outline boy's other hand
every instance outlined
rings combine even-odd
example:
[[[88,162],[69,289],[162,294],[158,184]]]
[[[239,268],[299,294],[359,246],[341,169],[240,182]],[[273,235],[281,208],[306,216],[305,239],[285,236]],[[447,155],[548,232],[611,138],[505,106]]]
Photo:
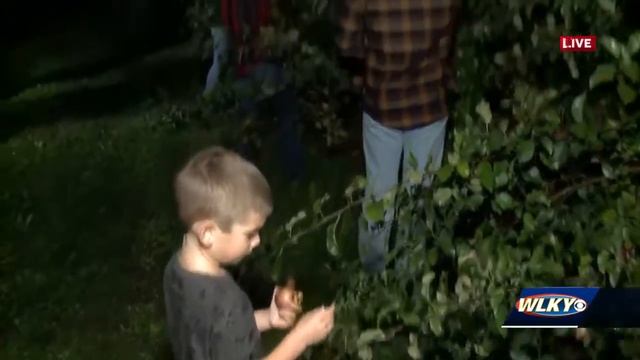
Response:
[[[277,292],[279,291],[279,287],[275,287],[271,303],[269,310],[269,321],[272,328],[285,329],[290,328],[295,322],[298,315],[301,311],[301,307],[297,303],[292,300],[283,306],[278,306],[275,301]]]
[[[334,322],[335,305],[333,304],[329,307],[322,306],[314,309],[305,314],[299,321],[296,326],[292,331],[302,342],[308,346],[313,345],[325,339],[333,328]]]

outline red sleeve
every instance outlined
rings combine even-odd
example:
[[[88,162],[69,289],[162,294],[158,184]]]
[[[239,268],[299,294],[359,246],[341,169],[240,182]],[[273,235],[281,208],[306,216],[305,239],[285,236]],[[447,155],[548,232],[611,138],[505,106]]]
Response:
[[[222,22],[225,27],[230,33],[234,39],[238,40],[240,35],[240,26],[239,21],[237,17],[238,11],[238,7],[237,0],[221,0],[221,14]]]
[[[230,28],[229,7],[229,5],[227,0],[220,0],[221,2],[221,19],[223,24],[226,28]]]
[[[231,0],[231,13],[234,15],[231,17],[232,23],[232,28],[234,33],[238,35],[239,33],[240,35],[240,25],[241,27],[237,14],[239,13],[238,4],[238,0]]]
[[[262,0],[261,2],[260,0],[259,17],[259,22],[260,26],[267,26],[270,22],[271,18],[271,4],[270,0]]]

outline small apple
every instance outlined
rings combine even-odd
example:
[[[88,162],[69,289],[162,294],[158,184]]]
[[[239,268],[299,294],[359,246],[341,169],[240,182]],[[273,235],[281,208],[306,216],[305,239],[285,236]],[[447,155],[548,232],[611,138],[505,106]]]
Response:
[[[289,278],[285,286],[283,287],[279,287],[275,295],[275,303],[278,308],[286,308],[288,307],[293,308],[295,307],[300,308],[302,304],[303,294],[301,291],[296,291],[295,286],[295,281],[293,278]]]

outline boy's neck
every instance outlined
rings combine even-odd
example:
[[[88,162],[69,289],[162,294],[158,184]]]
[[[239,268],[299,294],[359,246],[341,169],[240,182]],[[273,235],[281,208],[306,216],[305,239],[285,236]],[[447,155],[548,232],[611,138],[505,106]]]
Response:
[[[219,276],[226,274],[226,271],[222,268],[218,262],[206,255],[203,249],[201,248],[197,238],[191,233],[184,234],[182,246],[178,255],[178,260],[181,266],[186,270],[190,272],[206,274],[206,275]]]

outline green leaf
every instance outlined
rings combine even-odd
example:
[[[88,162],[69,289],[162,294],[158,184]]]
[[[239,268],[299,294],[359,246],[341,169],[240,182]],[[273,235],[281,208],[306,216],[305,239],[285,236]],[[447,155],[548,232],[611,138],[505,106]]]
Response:
[[[610,179],[611,179],[615,177],[614,171],[610,164],[606,162],[601,163],[603,175],[607,178]]]
[[[494,184],[494,178],[490,162],[484,161],[479,164],[478,170],[478,175],[481,183],[487,190],[492,191]]]
[[[615,210],[611,209],[608,209],[602,213],[601,217],[603,224],[607,226],[611,226],[615,224],[617,218],[617,214]]]
[[[358,357],[362,360],[371,360],[373,359],[373,355],[371,347],[367,346],[361,346],[363,347],[358,347]]]
[[[347,189],[345,191],[345,197],[346,195],[349,199],[353,193],[353,192],[358,191],[364,190],[367,184],[366,178],[360,175],[359,175],[355,177],[354,177],[351,182]]]
[[[468,162],[465,160],[460,160],[456,166],[456,168],[457,172],[464,178],[468,178],[470,174],[470,171]]]
[[[429,300],[430,298],[430,289],[431,283],[434,279],[435,277],[435,273],[431,271],[429,271],[423,275],[421,282],[421,294],[423,298]]]
[[[545,273],[550,275],[557,279],[562,278],[564,275],[564,267],[559,263],[552,260],[545,260],[544,263],[543,269]]]
[[[403,313],[401,316],[405,325],[412,326],[416,326],[414,327],[420,326],[421,322],[421,320],[419,316],[414,312],[409,312],[411,313]]]
[[[610,54],[616,58],[619,58],[621,54],[622,49],[624,46],[623,44],[619,42],[614,38],[610,36],[602,36],[599,40],[600,42],[603,46]]]
[[[497,195],[496,200],[497,203],[501,209],[505,210],[509,209],[513,207],[513,199],[510,194],[509,194],[505,192],[502,192]]]
[[[603,64],[599,65],[591,76],[589,80],[589,85],[591,89],[601,84],[612,81],[615,75],[616,70],[616,66],[610,63],[608,64]]]
[[[633,61],[625,61],[620,64],[620,68],[623,73],[634,83],[636,83],[640,81],[640,66],[637,62]]]
[[[553,31],[556,26],[556,23],[554,15],[551,13],[547,13],[546,20],[547,29],[548,29],[551,31]]]
[[[518,145],[518,159],[520,163],[525,163],[531,160],[534,154],[535,146],[533,141],[531,140],[525,140],[527,141],[520,142]]]
[[[479,179],[475,177],[474,178],[470,180],[468,184],[468,188],[473,192],[477,194],[477,193],[481,193],[483,189],[482,185]]]
[[[515,13],[514,17],[513,18],[513,23],[515,27],[518,31],[522,31],[523,29],[523,22],[521,17],[519,13]]]
[[[552,169],[558,170],[561,166],[565,164],[568,156],[568,148],[566,142],[557,142],[554,147],[553,158]]]
[[[530,360],[532,359],[525,351],[521,350],[517,349],[519,350],[511,350],[510,353],[510,358],[513,360]]]
[[[537,204],[549,205],[550,202],[548,197],[547,197],[546,193],[543,192],[538,190],[534,190],[527,194],[527,202]]]
[[[313,210],[315,215],[317,216],[321,216],[322,214],[322,207],[326,201],[328,201],[330,197],[329,194],[325,193],[321,198],[316,200],[313,205]]]
[[[474,345],[474,349],[478,356],[484,358],[489,356],[494,347],[492,342],[489,337],[485,337],[485,339],[480,344],[476,344]]]
[[[598,3],[602,9],[612,15],[615,14],[616,9],[616,5],[614,0],[598,0]]]
[[[561,124],[562,120],[557,110],[555,109],[547,109],[544,114],[544,119],[554,126],[558,126]]]
[[[458,298],[458,303],[462,304],[467,302],[469,298],[469,290],[472,286],[470,277],[467,275],[461,275],[458,279],[455,285],[455,292]]]
[[[640,50],[640,32],[635,32],[629,37],[627,45],[627,48],[631,56],[632,55],[633,55]]]
[[[550,138],[546,137],[545,136],[542,140],[542,142],[543,146],[549,155],[552,155],[553,153],[553,149],[554,149],[552,140]]]
[[[542,181],[539,170],[536,166],[534,166],[528,170],[524,177],[527,181],[535,183],[539,183]]]
[[[367,183],[367,182],[366,178],[360,175],[355,177],[353,182],[356,186],[357,189],[363,189],[366,187]]]
[[[492,288],[494,289],[490,290],[489,301],[494,314],[495,315],[500,308],[503,308],[503,304],[502,304],[505,297],[504,290],[500,288]]]
[[[488,142],[489,151],[496,151],[503,147],[506,141],[505,142],[505,137],[503,133],[498,129],[491,129]]]
[[[577,65],[574,54],[572,53],[563,53],[563,57],[567,63],[569,67],[570,73],[573,79],[578,79],[580,75],[580,72]]]
[[[488,103],[484,100],[483,100],[479,103],[478,103],[475,109],[476,111],[487,125],[491,123],[492,119],[492,114],[491,109]]]
[[[327,231],[326,244],[327,250],[332,256],[337,257],[339,254],[339,249],[337,241],[336,232],[336,227],[338,223],[337,220],[336,222],[329,225],[326,230]]]
[[[453,166],[457,165],[458,161],[460,160],[459,156],[457,152],[450,152],[447,156],[449,164],[453,165]]]
[[[609,254],[605,251],[601,251],[597,258],[598,270],[602,273],[606,273],[607,264],[609,256]]]
[[[419,171],[414,169],[410,169],[404,174],[406,175],[405,179],[411,187],[412,186],[417,185],[423,182],[424,172]]]
[[[443,251],[445,253],[453,253],[454,251],[454,246],[452,240],[452,235],[450,231],[446,229],[444,229],[438,234],[437,243]]]
[[[523,218],[523,220],[525,229],[529,231],[533,231],[536,227],[536,222],[534,218],[531,214],[532,213],[526,212]]]
[[[299,222],[306,218],[306,212],[304,211],[299,211],[296,215],[289,220],[285,226],[286,231],[291,232],[294,226]]]
[[[436,175],[440,181],[444,183],[448,180],[451,175],[453,171],[453,166],[447,164],[443,166],[437,171]]]
[[[474,210],[478,208],[483,202],[485,197],[481,194],[475,194],[467,198],[467,204],[470,209]]]
[[[449,188],[440,188],[435,192],[434,197],[434,199],[436,202],[438,206],[442,206],[447,203],[447,202],[453,194],[451,189]]]
[[[418,163],[416,158],[413,153],[414,152],[410,152],[409,155],[408,162],[411,169],[417,170],[418,166]]]
[[[418,347],[416,346],[418,345],[409,345],[407,349],[408,354],[411,358],[412,359],[421,359],[422,357],[422,356]]]
[[[437,336],[441,336],[443,332],[442,323],[442,322],[439,317],[434,316],[429,319],[429,325],[432,332]]]
[[[632,88],[628,85],[626,83],[621,77],[618,82],[617,91],[621,99],[625,105],[627,105],[631,103],[635,100],[637,96],[637,92]]]
[[[502,187],[507,184],[509,180],[508,169],[508,163],[504,161],[501,161],[494,164],[493,169],[494,177],[494,183],[496,188]]]
[[[366,205],[365,210],[365,216],[368,221],[373,222],[378,222],[384,220],[384,205],[383,200],[376,200],[378,201],[373,201]]]
[[[412,333],[410,334],[409,335],[409,346],[407,349],[407,351],[412,359],[421,359],[422,357],[420,353],[420,349],[418,347],[418,337],[416,334]]]
[[[427,261],[430,266],[434,266],[437,262],[439,257],[438,250],[438,249],[434,247],[430,249],[427,254]]]
[[[573,100],[571,108],[571,112],[573,117],[576,122],[581,123],[583,122],[583,117],[584,105],[586,97],[586,93],[583,92],[582,94],[578,96]]]
[[[386,338],[384,332],[380,329],[369,329],[362,332],[359,337],[357,341],[358,347],[359,347],[375,342],[383,341]]]
[[[400,309],[401,305],[397,297],[391,301],[388,301],[387,304],[378,311],[376,313],[377,323],[379,327],[380,322],[387,318],[392,314],[396,314],[399,309]]]

